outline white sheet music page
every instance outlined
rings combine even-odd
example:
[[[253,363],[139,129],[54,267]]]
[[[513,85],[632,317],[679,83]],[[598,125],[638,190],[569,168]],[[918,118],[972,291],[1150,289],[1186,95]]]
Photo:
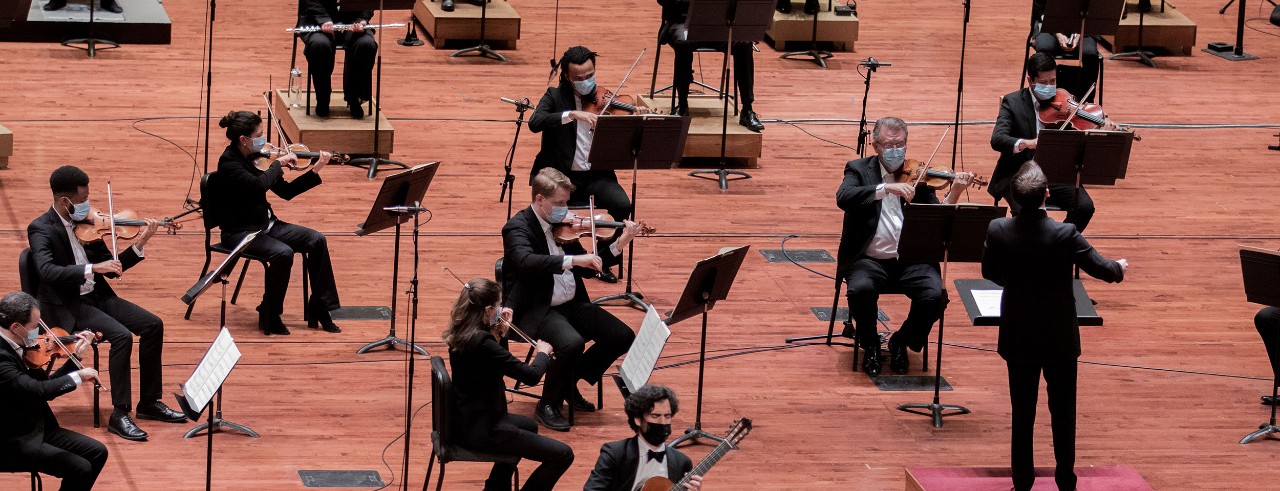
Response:
[[[235,343],[228,329],[223,327],[205,355],[183,387],[189,405],[196,411],[202,411],[207,405],[241,357],[241,353]]]
[[[647,383],[671,333],[668,326],[661,319],[657,311],[652,305],[648,305],[646,315],[639,332],[622,363],[619,370],[624,382],[630,391],[638,390],[642,386]]]
[[[984,317],[999,317],[1001,314],[1001,304],[1003,289],[973,289],[971,292],[980,315]]]

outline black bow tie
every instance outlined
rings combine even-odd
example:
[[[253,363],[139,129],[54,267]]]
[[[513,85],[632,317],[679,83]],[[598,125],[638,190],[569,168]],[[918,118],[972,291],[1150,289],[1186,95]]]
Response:
[[[648,460],[656,460],[661,463],[664,459],[665,455],[665,452],[654,451],[650,450],[651,451],[647,451],[647,456]]]

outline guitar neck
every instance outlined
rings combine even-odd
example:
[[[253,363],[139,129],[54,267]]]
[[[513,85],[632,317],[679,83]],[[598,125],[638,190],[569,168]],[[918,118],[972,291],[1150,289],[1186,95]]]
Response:
[[[735,449],[727,442],[721,442],[715,449],[701,461],[685,476],[672,487],[670,491],[685,491],[684,485],[688,483],[693,476],[704,476],[724,455]]]

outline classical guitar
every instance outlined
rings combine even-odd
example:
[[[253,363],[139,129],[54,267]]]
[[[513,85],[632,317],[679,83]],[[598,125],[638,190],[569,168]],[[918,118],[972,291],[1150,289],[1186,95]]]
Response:
[[[738,420],[732,425],[723,441],[706,457],[700,462],[683,478],[679,482],[674,482],[667,478],[659,477],[652,477],[636,485],[635,491],[686,491],[685,485],[693,475],[702,476],[724,456],[729,452],[737,449],[737,444],[750,433],[752,426],[751,419],[743,418]]]

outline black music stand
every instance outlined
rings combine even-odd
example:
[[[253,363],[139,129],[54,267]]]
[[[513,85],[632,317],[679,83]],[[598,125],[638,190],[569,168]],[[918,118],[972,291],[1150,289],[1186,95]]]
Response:
[[[1240,254],[1243,280],[1246,297],[1249,302],[1280,308],[1280,252],[1271,250],[1240,245]],[[1259,425],[1259,429],[1246,435],[1239,444],[1246,444],[1272,434],[1280,434],[1280,426],[1277,426],[1277,407],[1273,402],[1269,422]],[[1273,369],[1273,389],[1272,400],[1276,400],[1280,379],[1280,374],[1275,374]],[[1280,337],[1280,330],[1276,333]]]
[[[62,46],[85,50],[88,57],[93,58],[96,56],[96,52],[100,50],[119,48],[121,46],[116,42],[94,37],[95,15],[94,0],[88,0],[89,16],[86,37],[84,38],[68,39],[61,42]],[[76,46],[76,44],[84,44],[84,47]],[[97,47],[100,43],[104,47]]]
[[[718,168],[692,171],[689,176],[718,181],[721,191],[727,191],[729,180],[749,179],[751,175],[743,171],[726,169],[727,131],[729,112],[729,98],[725,95],[734,82],[729,67],[729,60],[735,40],[753,42],[762,40],[765,32],[772,22],[772,16],[776,2],[772,0],[690,0],[687,15],[688,41],[692,43],[725,41],[725,54],[722,65],[721,95],[723,99],[722,126],[720,160]],[[729,179],[729,176],[739,176],[735,179]]]
[[[989,221],[1005,216],[1006,207],[973,204],[949,205],[906,204],[903,208],[904,216],[899,245],[899,260],[909,262],[941,262],[941,283],[945,293],[948,262],[981,262]],[[960,405],[940,404],[940,397],[943,343],[947,302],[944,295],[938,322],[933,399],[931,403],[911,403],[898,406],[898,410],[932,417],[933,428],[941,428],[945,416],[969,414],[970,410]]]
[[[783,59],[793,59],[793,57],[808,57],[811,59],[802,59],[799,61],[812,61],[823,69],[828,68],[825,60],[834,57],[832,52],[819,49],[817,37],[819,15],[822,11],[819,6],[817,10],[812,14],[812,22],[811,45],[809,50],[787,52],[779,57]],[[827,12],[833,12],[833,0],[828,0],[828,7]]]
[[[201,412],[208,407],[208,421],[196,428],[209,427],[207,438],[205,491],[211,491],[213,444],[213,435],[217,427],[237,427],[249,432],[251,437],[258,438],[257,434],[238,425],[221,420],[221,397],[223,384],[241,356],[227,328],[223,326],[218,335],[208,349],[186,384],[179,384],[181,392],[174,394],[178,404],[186,418],[194,422],[199,420]],[[216,394],[217,400],[216,404],[209,404],[208,393],[211,389]],[[225,275],[221,280],[225,294]],[[194,381],[200,382],[193,386],[189,383]],[[187,438],[193,433],[189,432]]]
[[[699,368],[696,413],[694,425],[685,430],[684,434],[672,441],[671,446],[675,447],[686,441],[708,439],[718,442],[725,442],[722,437],[703,431],[701,423],[708,312],[714,307],[717,301],[725,299],[750,246],[743,246],[735,248],[729,248],[714,256],[699,261],[691,273],[684,290],[669,318],[665,320],[667,325],[672,325],[701,313],[702,323],[699,357]]]
[[[388,177],[384,180],[365,221],[359,225],[355,235],[365,236],[394,226],[395,230],[393,261],[393,270],[389,333],[385,338],[366,344],[356,354],[363,354],[382,346],[393,349],[398,345],[408,348],[424,356],[430,356],[426,350],[396,336],[397,294],[401,236],[401,225],[416,215],[440,162],[431,162]],[[414,287],[411,291],[416,293],[417,276],[416,278],[418,248],[414,247],[415,260],[414,264],[415,276],[411,282]],[[414,295],[411,319],[417,319],[416,295]],[[414,240],[415,246],[417,241],[416,221]]]
[[[1116,53],[1108,57],[1108,59],[1115,59],[1119,57],[1134,57],[1134,60],[1156,69],[1157,66],[1153,59],[1154,53],[1147,51],[1144,42],[1145,16],[1146,10],[1139,8],[1138,44],[1134,51]],[[1127,10],[1127,4],[1121,0],[1121,6],[1122,16],[1127,16],[1127,13],[1122,13]]]
[[[669,169],[682,158],[691,118],[669,115],[646,114],[621,116],[600,116],[597,121],[587,161],[591,163],[592,170],[632,170],[632,218],[636,217],[638,169]],[[617,300],[625,300],[629,306],[642,310],[647,308],[642,295],[632,289],[634,248],[635,240],[628,245],[627,258],[626,290],[622,293],[606,296],[592,301],[597,304]]]
[[[502,62],[508,62],[507,58],[490,47],[486,41],[487,5],[494,0],[482,0],[481,8],[482,12],[480,23],[480,34],[479,45],[458,50],[450,54],[449,57],[457,57],[468,54],[474,53],[481,57],[493,59]]]
[[[1079,191],[1085,184],[1102,185],[1114,185],[1116,181],[1125,177],[1134,134],[1126,131],[1103,131],[1093,130],[1085,131],[1046,129],[1039,132],[1035,159],[1044,172],[1049,183],[1057,184],[1064,183],[1073,184],[1077,190],[1073,196],[1076,202],[1072,206],[1073,211],[1078,205]]]
[[[382,59],[383,48],[382,29],[378,29],[376,33],[378,37],[378,48],[376,64],[375,94],[373,99],[370,103],[372,110],[370,111],[374,120],[373,147],[373,156],[366,158],[352,159],[349,165],[368,165],[367,179],[372,179],[376,176],[379,165],[391,165],[403,169],[409,167],[401,162],[379,157],[380,143],[380,122]],[[384,13],[386,9],[409,10],[413,8],[413,0],[337,0],[338,9],[351,11],[364,10],[377,10],[379,17],[378,24],[384,24]],[[411,17],[408,23],[412,24],[415,20]]]

